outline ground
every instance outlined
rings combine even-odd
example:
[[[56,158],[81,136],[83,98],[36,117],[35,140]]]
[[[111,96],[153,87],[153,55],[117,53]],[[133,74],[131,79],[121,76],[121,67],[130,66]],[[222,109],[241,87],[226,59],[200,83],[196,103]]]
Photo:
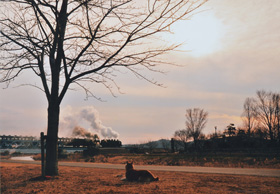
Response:
[[[258,193],[275,194],[280,193],[280,178],[249,176],[222,175],[214,174],[201,174],[177,172],[167,172],[153,171],[153,173],[161,179],[157,182],[145,183],[123,181],[125,170],[102,169],[71,167],[66,167],[60,166],[59,169],[60,175],[56,177],[52,177],[48,179],[41,179],[40,176],[41,170],[39,165],[8,163],[1,162],[1,193],[5,194],[8,193],[63,193],[71,194],[78,193],[98,193],[102,194],[111,193],[162,193],[160,194],[169,193],[183,193],[185,194],[192,193]]]

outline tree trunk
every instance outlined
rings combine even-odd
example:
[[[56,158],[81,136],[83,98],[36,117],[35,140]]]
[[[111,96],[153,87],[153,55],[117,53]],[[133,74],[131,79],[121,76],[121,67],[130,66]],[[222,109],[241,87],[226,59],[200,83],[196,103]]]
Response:
[[[193,137],[194,142],[193,140],[194,144],[194,150],[197,151],[197,138]]]
[[[59,120],[59,116],[60,108],[59,104],[54,102],[50,102],[49,104],[48,111],[48,127],[47,131],[46,150],[46,175],[53,176],[54,176],[58,175],[58,134]]]
[[[251,135],[251,119],[249,113],[248,115],[248,137],[252,136]]]
[[[273,141],[274,139],[274,135],[272,129],[273,131],[271,124],[269,124],[268,128],[269,126],[269,135],[271,140]]]

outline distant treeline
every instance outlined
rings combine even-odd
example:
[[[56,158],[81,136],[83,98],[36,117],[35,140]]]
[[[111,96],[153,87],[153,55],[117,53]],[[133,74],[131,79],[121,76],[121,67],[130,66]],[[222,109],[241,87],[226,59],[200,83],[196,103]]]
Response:
[[[192,141],[183,141],[177,138],[172,138],[171,143],[171,150],[174,152],[178,151],[181,152],[241,152],[271,152],[275,153],[279,155],[280,153],[280,142],[276,139],[271,139],[269,135],[263,130],[253,130],[250,134],[242,128],[237,129],[234,124],[230,124],[223,133],[220,132],[211,134],[206,136],[206,135],[201,134],[196,142]]]
[[[197,108],[191,109],[187,109],[186,120],[186,129],[179,130],[175,131],[171,144],[172,150],[174,151],[178,150],[187,152],[195,150],[195,151],[202,150],[230,150],[228,151],[239,150],[273,150],[280,154],[280,93],[274,92],[269,92],[262,90],[256,92],[256,97],[251,97],[246,99],[243,105],[243,113],[240,115],[243,121],[243,125],[237,128],[233,123],[229,124],[223,131],[224,132],[214,130],[216,132],[205,136],[202,131],[207,121],[208,113],[201,109]]]
[[[194,145],[194,142],[183,142],[179,140],[172,139],[173,143],[170,144],[174,147],[170,147],[175,153],[176,151],[183,152],[251,152],[249,153],[256,152],[272,152],[280,154],[280,143],[277,141],[273,141],[269,139],[265,139],[261,137],[250,137],[246,134],[238,133],[236,135],[228,136],[224,135],[220,136],[213,136],[208,139],[199,139]]]

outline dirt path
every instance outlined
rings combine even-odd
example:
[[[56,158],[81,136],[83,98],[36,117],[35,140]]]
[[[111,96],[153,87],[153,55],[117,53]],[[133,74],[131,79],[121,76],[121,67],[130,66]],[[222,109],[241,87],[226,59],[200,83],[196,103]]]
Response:
[[[145,165],[147,166],[141,165],[135,165],[135,168],[138,169],[154,170],[159,171],[182,172],[196,173],[211,174],[225,174],[238,175],[257,176],[276,177],[280,177],[280,170],[278,169],[270,169],[248,168],[229,168],[207,167],[200,167],[178,166],[165,166]],[[124,169],[124,164],[119,164],[97,163],[92,163],[70,162],[59,162],[60,167],[61,166],[77,167],[90,168],[113,169]],[[8,160],[1,160],[1,162],[17,163],[32,164],[40,164],[40,161],[30,161]]]

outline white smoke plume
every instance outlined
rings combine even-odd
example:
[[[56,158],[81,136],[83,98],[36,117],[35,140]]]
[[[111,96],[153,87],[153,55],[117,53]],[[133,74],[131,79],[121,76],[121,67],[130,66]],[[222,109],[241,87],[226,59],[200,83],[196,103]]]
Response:
[[[96,131],[101,134],[104,138],[116,138],[120,135],[118,133],[114,131],[111,127],[107,127],[103,125],[99,117],[99,113],[98,112],[95,108],[91,107],[86,107],[88,108],[84,108],[81,112],[81,115],[83,119],[87,120],[91,125],[92,129]]]
[[[94,107],[90,106],[89,107],[85,107],[78,109],[74,109],[70,107],[67,107],[63,118],[63,115],[60,124],[60,128],[64,131],[68,130],[73,129],[73,134],[71,135],[81,136],[92,135],[92,130],[105,138],[118,138],[119,134],[110,127],[104,126],[101,121],[99,115],[99,113]],[[79,126],[83,126],[88,124],[89,128],[88,130],[87,130]]]

